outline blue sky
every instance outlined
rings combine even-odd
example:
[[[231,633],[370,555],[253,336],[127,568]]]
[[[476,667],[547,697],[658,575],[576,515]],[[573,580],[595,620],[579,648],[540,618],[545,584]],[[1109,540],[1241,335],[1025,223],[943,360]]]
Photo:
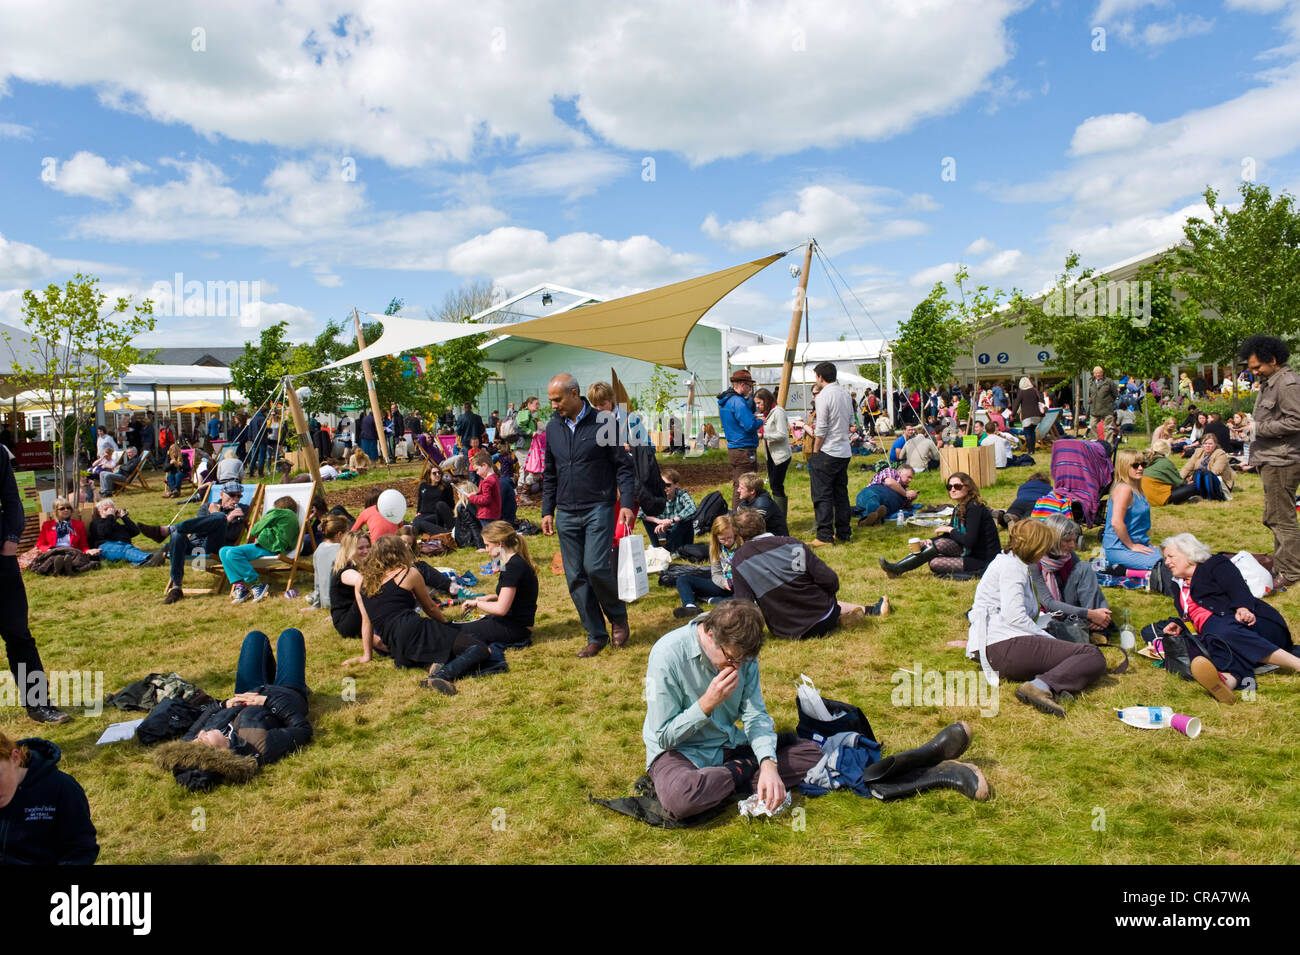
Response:
[[[149,344],[235,345],[270,321],[286,320],[300,339],[355,307],[378,312],[396,295],[418,316],[466,281],[488,279],[510,294],[545,280],[614,296],[787,249],[814,234],[865,306],[844,314],[818,267],[809,285],[813,337],[886,335],[959,262],[987,285],[1041,289],[1073,248],[1100,267],[1175,241],[1207,184],[1232,195],[1244,176],[1295,193],[1300,182],[1300,0],[1034,2],[747,2],[381,3],[298,0],[289,5],[118,2],[0,4],[0,320],[20,324],[21,292],[89,270],[111,294],[150,295],[156,281],[261,282],[258,310],[161,318]],[[793,283],[784,261],[744,285],[714,310],[712,317],[783,336]]]

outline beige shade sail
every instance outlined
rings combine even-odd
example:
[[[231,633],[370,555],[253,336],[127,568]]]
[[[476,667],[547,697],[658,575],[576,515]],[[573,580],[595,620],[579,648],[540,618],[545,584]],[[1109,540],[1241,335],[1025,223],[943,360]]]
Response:
[[[596,304],[582,306],[557,315],[504,326],[500,331],[511,336],[589,349],[685,370],[684,347],[687,336],[704,314],[733,289],[786,253],[777,253],[747,263],[666,286]]]
[[[430,322],[391,316],[373,316],[384,323],[384,334],[366,349],[315,370],[325,370],[384,355],[391,355],[481,332],[579,347],[685,370],[684,342],[694,326],[710,308],[740,284],[787,253],[783,252],[677,283],[596,304],[580,306],[556,315],[508,324],[475,324]]]

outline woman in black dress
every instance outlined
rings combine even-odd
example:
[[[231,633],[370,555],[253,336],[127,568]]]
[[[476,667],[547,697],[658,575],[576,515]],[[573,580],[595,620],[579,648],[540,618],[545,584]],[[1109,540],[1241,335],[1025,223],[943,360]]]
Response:
[[[510,524],[504,521],[495,521],[484,527],[482,534],[488,553],[500,566],[495,596],[487,596],[466,600],[462,607],[482,611],[485,615],[482,619],[458,626],[461,631],[470,633],[486,644],[500,643],[510,646],[530,645],[539,592],[538,578],[529,554],[525,538],[521,537]]]
[[[384,535],[374,543],[370,554],[361,567],[361,586],[358,592],[362,621],[363,655],[347,660],[344,665],[371,661],[373,649],[388,652],[397,667],[429,667],[429,674],[419,685],[450,695],[457,693],[453,684],[456,679],[479,668],[491,656],[487,645],[467,630],[448,623],[431,597],[423,577],[415,568],[409,547],[400,535]],[[424,611],[425,617],[417,613],[417,606]]]
[[[362,616],[359,602],[356,598],[356,589],[361,583],[360,565],[370,553],[371,543],[367,531],[348,531],[341,536],[339,548],[333,564],[329,585],[330,611],[333,624],[340,636],[348,638],[360,637],[362,632]]]

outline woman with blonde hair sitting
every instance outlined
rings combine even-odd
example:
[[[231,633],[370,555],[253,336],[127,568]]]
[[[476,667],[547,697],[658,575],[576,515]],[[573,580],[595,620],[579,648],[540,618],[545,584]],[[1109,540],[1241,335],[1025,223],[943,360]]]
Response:
[[[1107,562],[1135,570],[1150,571],[1161,559],[1158,551],[1150,545],[1151,507],[1142,489],[1141,481],[1145,467],[1145,460],[1140,452],[1130,449],[1121,449],[1116,456],[1115,479],[1110,491],[1102,539],[1103,553]]]
[[[979,662],[990,685],[997,686],[1001,677],[1026,681],[1016,690],[1016,699],[1049,714],[1064,717],[1066,712],[1057,701],[1058,696],[1077,693],[1099,679],[1106,671],[1105,659],[1095,645],[1058,640],[1036,622],[1040,610],[1031,583],[1030,570],[1046,556],[1058,536],[1040,520],[1020,520],[1010,529],[1011,552],[999,554],[986,568],[980,580],[968,618],[970,623],[966,651],[968,657]]]
[[[700,603],[707,601],[711,603],[733,599],[731,562],[737,546],[732,515],[724,514],[716,518],[712,524],[710,544],[711,572],[709,577],[695,574],[683,574],[677,577],[675,583],[682,605],[674,610],[674,616],[680,618],[693,617],[701,613]]]
[[[1228,557],[1214,554],[1192,534],[1180,533],[1163,541],[1164,560],[1179,588],[1174,600],[1180,618],[1192,622],[1198,634],[1190,643],[1192,677],[1221,703],[1234,703],[1233,690],[1254,680],[1255,667],[1264,663],[1300,672],[1300,661],[1285,619],[1276,609],[1254,597],[1239,570]],[[1180,636],[1185,630],[1179,621],[1171,620],[1162,628],[1165,636]]]

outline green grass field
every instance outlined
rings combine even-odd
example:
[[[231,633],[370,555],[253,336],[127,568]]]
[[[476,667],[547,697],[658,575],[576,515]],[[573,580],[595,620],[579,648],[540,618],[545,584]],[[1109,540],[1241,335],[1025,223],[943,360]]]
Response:
[[[887,805],[843,792],[795,803],[804,813],[752,825],[728,813],[701,829],[665,833],[588,803],[586,795],[624,796],[644,769],[642,681],[651,644],[675,625],[676,593],[656,586],[631,608],[631,645],[584,661],[575,658],[584,641],[563,580],[548,573],[554,538],[529,538],[543,584],[533,648],[509,654],[510,673],[461,683],[459,696],[447,698],[416,687],[419,674],[382,663],[342,668],[358,644],[336,637],[325,612],[302,612],[302,599],[232,605],[226,596],[161,604],[166,570],[114,566],[73,580],[27,576],[32,629],[50,669],[103,670],[105,693],[154,671],[174,670],[219,698],[233,693],[234,663],[245,632],[299,627],[306,633],[314,742],[244,786],[188,795],[134,742],[95,746],[108,723],[138,716],[113,710],[48,729],[31,723],[16,709],[0,709],[0,726],[10,735],[47,735],[64,749],[63,767],[85,786],[106,863],[718,862],[1127,863],[1285,863],[1297,860],[1296,818],[1300,818],[1300,746],[1295,733],[1300,677],[1279,672],[1263,676],[1255,700],[1223,708],[1202,691],[1136,658],[1128,675],[1106,678],[1068,707],[1068,719],[1058,721],[1014,701],[1015,684],[1002,685],[996,716],[981,716],[977,706],[894,705],[899,668],[966,672],[976,667],[945,642],[963,637],[975,582],[938,582],[925,569],[890,582],[876,564],[878,556],[898,557],[917,528],[855,528],[853,543],[820,552],[841,577],[842,597],[868,603],[887,592],[896,612],[857,631],[803,643],[769,641],[761,656],[765,697],[779,730],[794,727],[794,682],[805,672],[828,697],[854,702],[867,713],[887,752],[916,746],[952,720],[969,720],[976,734],[966,757],[982,767],[996,794],[982,805],[947,791]],[[1262,497],[1257,476],[1242,475],[1234,501],[1154,510],[1154,539],[1191,530],[1215,549],[1271,551],[1271,536],[1260,524]],[[1204,721],[1201,738],[1124,727],[1114,716],[1115,706],[1166,705]],[[1111,607],[1131,610],[1137,625],[1171,614],[1171,601],[1141,592],[1110,589]],[[791,533],[811,538],[812,514],[806,471],[790,472]],[[117,498],[137,519],[168,521],[176,503],[140,491]],[[984,499],[1004,508],[1030,469],[1004,470]],[[923,502],[945,499],[937,471],[917,478]],[[450,563],[476,572],[486,556],[459,551]],[[1289,592],[1273,601],[1293,622],[1300,597]],[[850,494],[867,482],[854,460]]]

